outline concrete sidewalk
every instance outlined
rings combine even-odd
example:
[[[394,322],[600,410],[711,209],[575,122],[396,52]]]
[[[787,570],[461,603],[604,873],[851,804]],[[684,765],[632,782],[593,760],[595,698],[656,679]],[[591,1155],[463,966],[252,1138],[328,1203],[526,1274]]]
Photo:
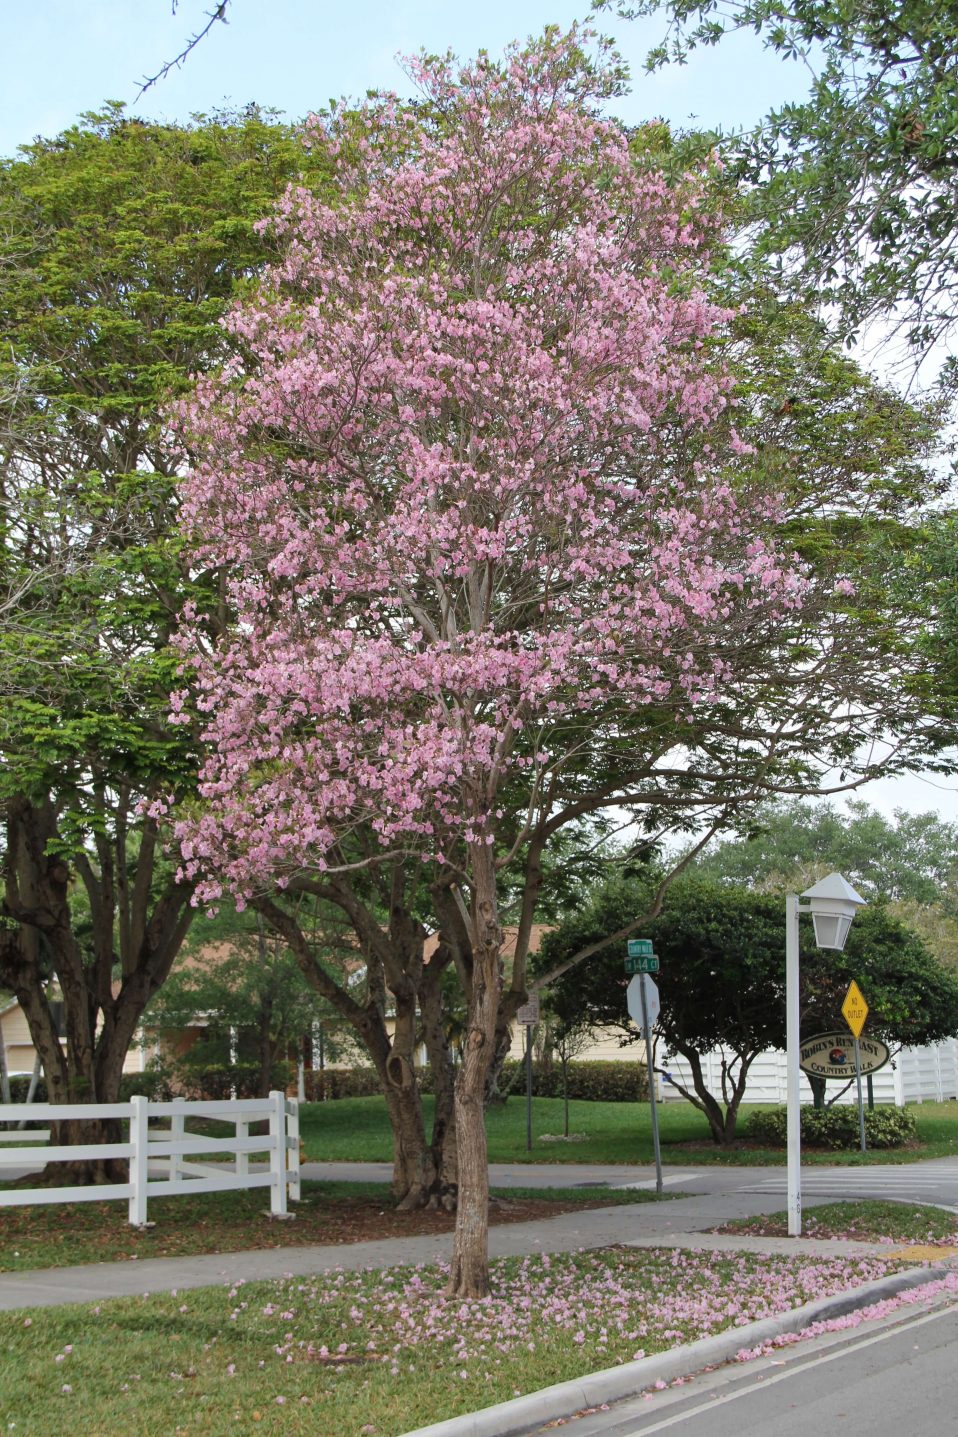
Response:
[[[331,1269],[374,1269],[447,1260],[451,1254],[452,1234],[337,1245],[274,1248],[232,1253],[107,1263],[0,1274],[0,1310],[91,1302],[173,1288],[182,1289],[292,1275],[309,1275]],[[736,1218],[754,1216],[776,1208],[776,1201],[763,1194],[730,1192],[696,1195],[655,1204],[609,1207],[564,1214],[536,1223],[516,1223],[490,1227],[490,1255],[494,1257],[581,1250],[615,1245],[666,1246],[747,1250],[820,1256],[872,1254],[888,1257],[894,1252],[888,1245],[799,1239],[732,1238],[711,1236],[707,1230]]]

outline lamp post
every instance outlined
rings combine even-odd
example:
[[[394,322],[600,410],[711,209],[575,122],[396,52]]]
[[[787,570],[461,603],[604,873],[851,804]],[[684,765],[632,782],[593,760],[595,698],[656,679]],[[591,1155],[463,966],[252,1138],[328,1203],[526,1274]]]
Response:
[[[803,904],[795,894],[786,895],[786,1014],[788,1234],[796,1237],[801,1235],[801,1151],[799,1083],[800,1079],[799,916],[804,911],[812,914],[816,943],[820,948],[842,950],[857,908],[866,902],[838,872],[829,875],[802,893]]]

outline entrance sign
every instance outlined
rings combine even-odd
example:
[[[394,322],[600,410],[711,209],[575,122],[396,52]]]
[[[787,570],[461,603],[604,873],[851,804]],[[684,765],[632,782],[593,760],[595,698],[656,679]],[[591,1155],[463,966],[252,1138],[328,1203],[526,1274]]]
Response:
[[[809,1037],[800,1044],[799,1056],[801,1069],[808,1075],[829,1080],[849,1081],[855,1077],[854,1054],[853,1045],[849,1042],[847,1033],[837,1032],[826,1032]],[[890,1052],[886,1044],[874,1038],[864,1038],[859,1041],[862,1074],[872,1074],[889,1062]]]
[[[850,984],[841,1010],[842,1014],[855,1038],[859,1038],[869,1011],[868,1005],[856,982],[852,980]]]

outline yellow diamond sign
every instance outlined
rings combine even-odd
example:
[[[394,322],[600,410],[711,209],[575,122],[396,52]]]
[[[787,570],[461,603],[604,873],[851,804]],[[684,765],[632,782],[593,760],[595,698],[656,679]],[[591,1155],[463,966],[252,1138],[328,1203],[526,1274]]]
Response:
[[[868,1004],[854,979],[850,984],[841,1009],[842,1014],[855,1038],[859,1038],[869,1011]]]

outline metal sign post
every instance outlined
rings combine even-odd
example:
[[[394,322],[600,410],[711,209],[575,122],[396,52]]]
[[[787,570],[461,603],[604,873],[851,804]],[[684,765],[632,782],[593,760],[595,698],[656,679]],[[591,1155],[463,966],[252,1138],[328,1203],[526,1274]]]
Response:
[[[859,1119],[860,1141],[860,1148],[862,1152],[866,1152],[866,1140],[863,1099],[861,1061],[859,1042],[857,1035],[854,1039],[854,1049]]]
[[[533,1082],[532,1059],[532,1028],[539,1020],[539,994],[534,994],[518,1009],[517,1020],[519,1024],[525,1026],[526,1032],[525,1064],[526,1068],[526,1105],[527,1151],[531,1152],[533,1147],[532,1128],[532,1092]]]
[[[531,1152],[533,1147],[532,1136],[532,1026],[526,1024],[526,1051],[525,1055],[526,1065],[526,1087],[527,1151]]]
[[[648,1002],[646,985],[652,981],[643,973],[640,978],[642,1018],[646,1047],[646,1067],[650,1101],[654,1156],[656,1169],[656,1193],[661,1196],[663,1191],[663,1181],[658,1124],[657,1107],[655,1099],[655,1081],[653,1068],[652,1037],[648,1013]]]
[[[841,1011],[853,1034],[859,1118],[860,1143],[861,1151],[866,1152],[866,1141],[863,1098],[861,1076],[861,1057],[859,1043],[859,1038],[869,1011],[868,1003],[853,979],[849,986]]]
[[[659,961],[653,954],[651,940],[630,940],[625,964],[626,972],[633,974],[627,988],[627,1005],[630,1016],[643,1033],[646,1046],[646,1068],[650,1099],[653,1146],[656,1170],[656,1194],[662,1195],[663,1184],[652,1050],[652,1029],[660,1010],[659,993],[654,981],[647,975],[651,971],[658,971]],[[636,972],[636,965],[641,965]]]

